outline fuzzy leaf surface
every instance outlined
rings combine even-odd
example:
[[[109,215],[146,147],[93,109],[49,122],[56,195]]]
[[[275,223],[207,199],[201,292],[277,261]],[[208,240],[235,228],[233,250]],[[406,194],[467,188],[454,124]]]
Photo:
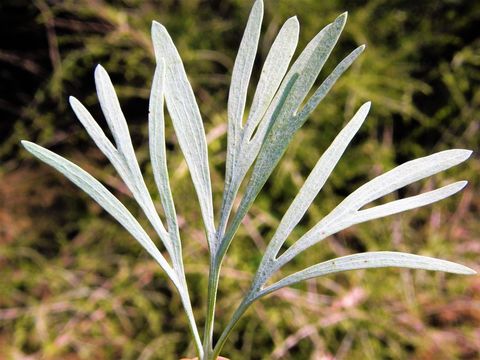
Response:
[[[75,164],[53,152],[38,145],[27,141],[22,141],[23,146],[33,155],[42,161],[51,166],[60,172],[91,197],[126,229],[160,265],[177,287],[180,287],[175,273],[148,235],[138,222],[123,204],[95,178]]]
[[[206,137],[200,112],[191,86],[189,82],[180,56],[170,36],[164,26],[154,21],[152,27],[152,36],[157,63],[165,61],[165,81],[164,88],[165,99],[181,149],[185,157],[198,198],[210,248],[213,244],[215,231],[213,216],[213,209],[211,185]]]
[[[420,206],[426,205],[458,192],[465,186],[466,182],[460,182],[410,198],[400,200],[375,208],[363,210],[359,209],[377,199],[414,182],[438,173],[463,162],[472,154],[471,150],[453,149],[440,152],[404,163],[366,183],[343,200],[337,207],[290,247],[279,259],[278,266],[282,266],[301,252],[327,237],[354,224],[371,219],[386,216]]]
[[[286,212],[275,232],[266,252],[265,257],[268,259],[274,258],[285,241],[302,218],[325,183],[343,154],[348,145],[365,120],[371,106],[370,101],[361,106],[359,110],[337,136],[328,148],[320,158]]]
[[[380,251],[378,252],[372,252],[360,253],[341,257],[323,262],[288,276],[283,279],[264,289],[256,296],[258,298],[284,287],[293,285],[301,281],[334,273],[363,269],[392,267],[441,271],[451,273],[466,275],[477,274],[474,270],[463,265],[448,261],[429,257],[399,252]]]

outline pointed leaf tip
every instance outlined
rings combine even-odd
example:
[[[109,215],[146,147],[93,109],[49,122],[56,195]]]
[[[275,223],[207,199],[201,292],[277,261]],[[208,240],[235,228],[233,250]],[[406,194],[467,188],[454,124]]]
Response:
[[[109,76],[106,70],[101,64],[97,64],[94,71],[94,77],[97,82],[103,78],[109,78]]]
[[[259,292],[257,298],[258,298],[284,287],[289,286],[308,279],[346,271],[363,269],[395,267],[396,268],[404,268],[446,272],[455,274],[466,275],[473,275],[478,272],[464,265],[445,260],[406,253],[386,251],[372,252],[358,253],[337,258],[320,263],[288,276],[283,279]]]
[[[81,105],[81,103],[77,98],[73,96],[69,96],[68,100],[71,107],[74,108]]]
[[[29,146],[31,143],[29,141],[25,140],[21,140],[20,142],[22,146],[28,150],[29,150]]]
[[[458,162],[460,163],[466,160],[471,156],[473,152],[472,150],[464,149],[453,149],[449,151],[456,151],[461,160]],[[448,151],[447,149],[446,151]]]
[[[457,263],[458,267],[457,272],[452,272],[462,275],[476,275],[477,273],[477,271],[471,268],[464,265],[458,264]]]
[[[459,191],[463,189],[468,185],[468,181],[464,180],[463,181],[459,181],[458,184]]]
[[[262,14],[264,10],[264,4],[263,0],[256,0],[252,7],[250,11],[252,13],[258,11],[260,11]]]
[[[296,15],[291,17],[284,23],[292,24],[291,23],[298,25],[296,26],[300,26],[299,25],[298,17]]]
[[[298,37],[298,33],[300,28],[300,24],[298,20],[297,16],[293,16],[288,19],[287,20],[284,25],[286,27],[291,28],[289,29],[294,29],[297,34],[296,36]]]
[[[347,20],[348,16],[348,12],[346,10],[345,12],[341,14],[335,19],[334,23],[337,24],[341,24],[342,28],[344,26]]]
[[[99,72],[106,72],[105,68],[100,64],[97,64],[95,67],[95,74]]]
[[[163,26],[160,22],[153,20],[152,23],[152,33],[158,31],[163,31],[165,29],[164,24]]]

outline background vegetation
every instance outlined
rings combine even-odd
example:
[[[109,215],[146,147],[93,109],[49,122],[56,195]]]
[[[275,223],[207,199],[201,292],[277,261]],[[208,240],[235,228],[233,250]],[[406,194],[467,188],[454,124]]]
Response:
[[[66,103],[69,94],[83,101],[104,126],[94,89],[93,67],[101,62],[113,78],[132,133],[142,167],[154,188],[147,148],[147,104],[154,63],[149,32],[153,18],[167,26],[183,58],[200,106],[208,136],[216,208],[221,196],[226,139],[226,103],[230,73],[251,2],[239,0],[122,0],[8,0],[0,2],[0,89],[0,160],[0,359],[175,359],[193,352],[179,300],[157,266],[125,231],[66,179],[26,154],[19,146],[19,139],[33,140],[72,159],[108,185],[145,224],[126,189],[88,137]],[[346,29],[326,68],[331,70],[338,60],[357,45],[367,43],[366,52],[336,86],[298,135],[243,224],[226,260],[220,286],[217,329],[221,327],[249,284],[261,253],[286,208],[323,150],[363,101],[372,100],[373,107],[368,120],[295,234],[299,236],[360,184],[406,160],[448,148],[463,147],[478,151],[480,103],[480,2],[465,0],[367,0],[361,1],[267,0],[263,34],[258,59],[260,65],[281,23],[297,13],[302,27],[300,47],[341,12],[350,11]],[[225,355],[237,359],[480,359],[480,278],[403,270],[368,270],[309,281],[301,286],[280,291],[252,307],[225,348]],[[399,250],[457,261],[479,270],[480,239],[479,210],[480,161],[477,154],[463,166],[400,192],[399,196],[426,190],[456,179],[469,179],[470,185],[459,195],[435,205],[345,230],[299,258],[298,268],[330,257],[368,250]],[[192,186],[171,127],[167,121],[169,164],[181,227],[188,280],[198,323],[202,324],[206,298],[207,250],[198,208],[193,198]]]

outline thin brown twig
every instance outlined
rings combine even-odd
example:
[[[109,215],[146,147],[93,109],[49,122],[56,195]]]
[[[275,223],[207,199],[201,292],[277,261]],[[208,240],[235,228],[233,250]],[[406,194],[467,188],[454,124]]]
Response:
[[[42,0],[35,0],[35,5],[39,10],[44,24],[46,28],[48,45],[49,49],[49,55],[52,66],[55,71],[61,71],[61,59],[59,50],[58,41],[57,35],[55,29],[55,21],[54,16],[50,8],[46,2]]]

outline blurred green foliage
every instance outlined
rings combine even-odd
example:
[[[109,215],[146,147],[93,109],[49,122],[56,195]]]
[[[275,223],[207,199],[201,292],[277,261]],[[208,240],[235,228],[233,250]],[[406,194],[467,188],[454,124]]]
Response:
[[[93,202],[62,177],[26,155],[17,144],[23,138],[35,141],[72,159],[108,185],[146,225],[125,188],[66,106],[68,94],[83,101],[104,126],[94,90],[93,67],[100,62],[111,74],[125,112],[143,170],[152,181],[147,146],[147,105],[154,64],[149,32],[152,19],[165,24],[181,53],[201,109],[208,137],[215,201],[218,209],[221,196],[226,139],[226,105],[230,72],[251,4],[241,0],[121,0],[17,0],[0,2],[2,41],[0,48],[1,109],[0,140],[0,358],[71,359],[177,359],[193,352],[178,297],[155,264],[125,232]],[[221,328],[246,289],[266,243],[317,158],[364,100],[374,102],[369,118],[290,241],[308,229],[358,185],[405,160],[455,146],[478,150],[480,107],[480,2],[465,0],[366,0],[362,1],[266,0],[266,16],[255,78],[279,27],[289,16],[298,15],[302,29],[299,48],[342,11],[350,11],[346,29],[322,76],[355,46],[366,43],[366,52],[339,82],[297,136],[243,224],[225,262],[218,303],[217,330]],[[476,359],[480,357],[480,279],[404,270],[371,270],[312,280],[296,288],[283,290],[252,307],[225,348],[225,355],[233,359]],[[331,257],[366,250],[399,250],[446,258],[478,269],[480,227],[478,223],[480,162],[476,155],[464,166],[402,191],[398,195],[412,194],[458,179],[468,179],[471,185],[461,194],[433,206],[347,229],[304,255],[284,272]],[[208,255],[197,204],[171,125],[167,121],[167,143],[173,190],[180,221],[188,280],[198,323],[203,325]]]

